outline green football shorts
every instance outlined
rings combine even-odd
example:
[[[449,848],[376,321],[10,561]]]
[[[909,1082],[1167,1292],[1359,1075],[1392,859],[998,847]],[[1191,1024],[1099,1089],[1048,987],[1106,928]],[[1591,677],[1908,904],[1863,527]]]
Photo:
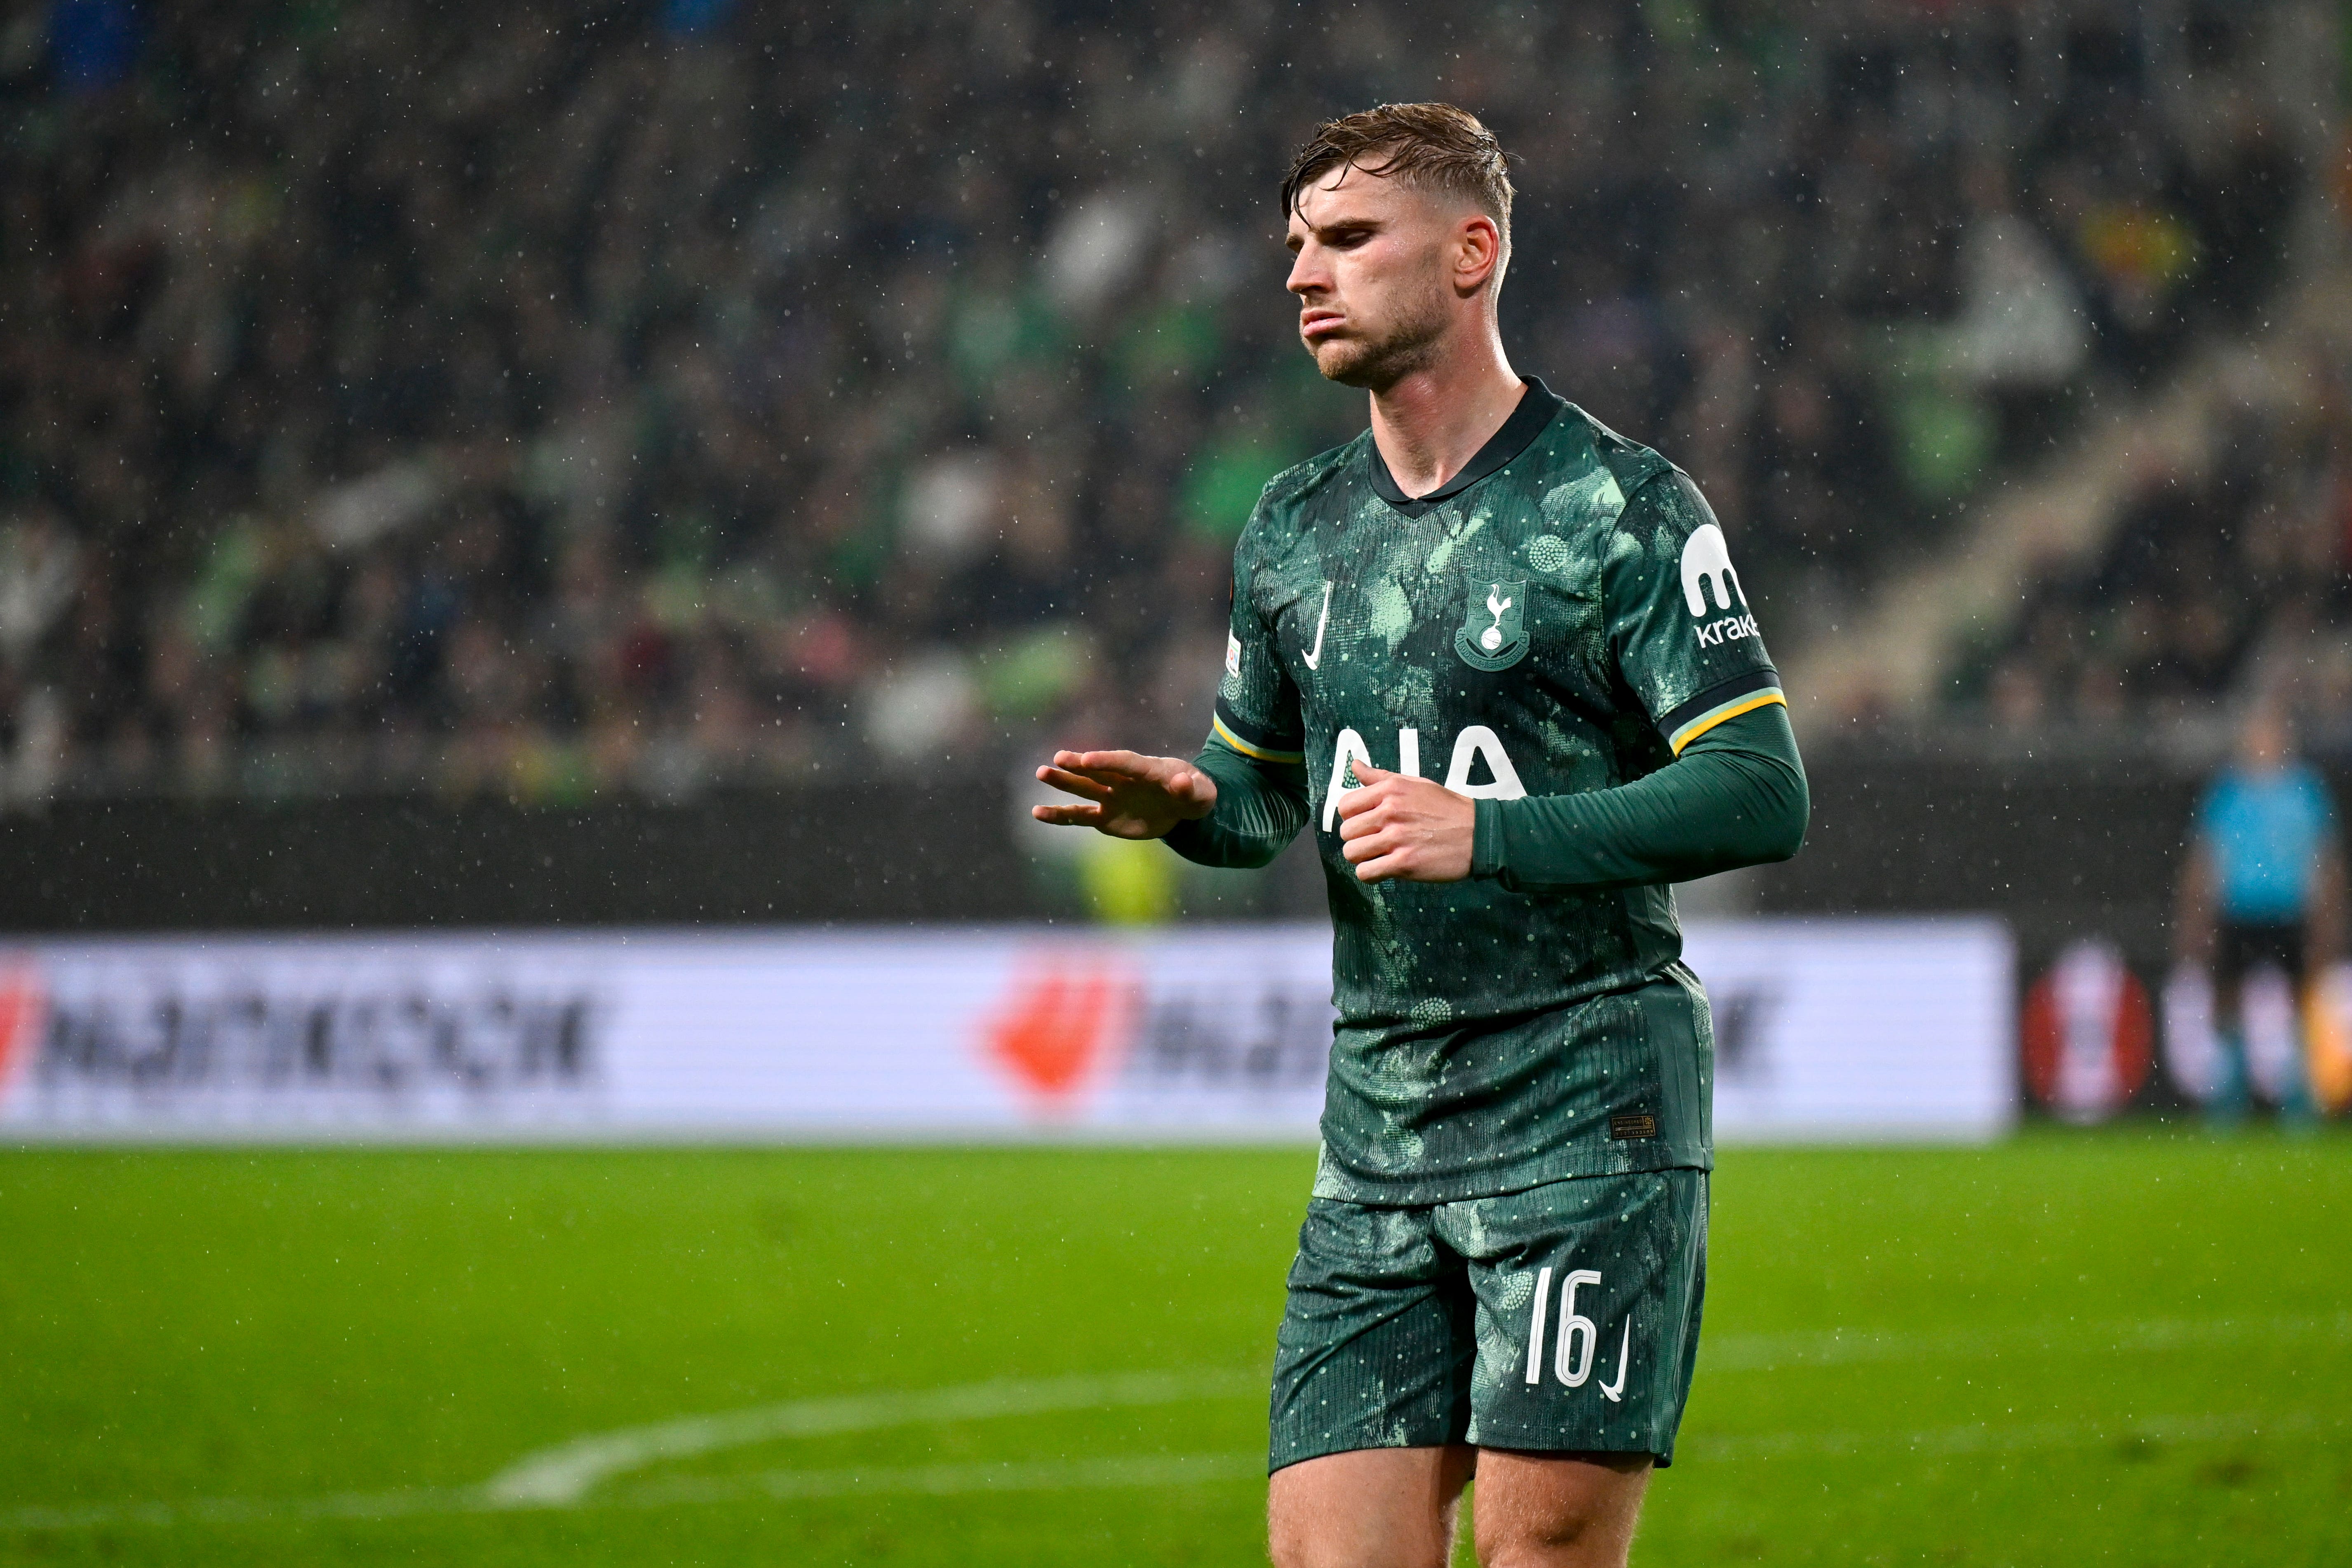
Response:
[[[1382,1207],[1311,1199],[1290,1275],[1273,1378],[1270,1468],[1339,1451],[1462,1442],[1516,1450],[1647,1453],[1668,1464],[1693,1373],[1704,1292],[1709,1175],[1702,1170],[1678,1169],[1560,1180],[1517,1193],[1419,1207]]]

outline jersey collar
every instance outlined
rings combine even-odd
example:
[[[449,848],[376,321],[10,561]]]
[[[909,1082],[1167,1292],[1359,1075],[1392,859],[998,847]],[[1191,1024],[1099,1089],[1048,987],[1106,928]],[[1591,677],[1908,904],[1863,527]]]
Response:
[[[1565,403],[1536,377],[1523,377],[1527,389],[1510,416],[1461,470],[1433,490],[1417,498],[1405,496],[1387,468],[1375,442],[1366,441],[1371,483],[1375,493],[1392,508],[1415,518],[1450,500],[1514,460],[1540,435]]]

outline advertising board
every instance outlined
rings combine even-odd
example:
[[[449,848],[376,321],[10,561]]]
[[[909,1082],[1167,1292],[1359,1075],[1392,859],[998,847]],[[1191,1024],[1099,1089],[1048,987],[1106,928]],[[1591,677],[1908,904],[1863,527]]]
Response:
[[[1306,1139],[1315,1135],[1331,1023],[1328,931],[1315,924],[1178,930],[1126,937],[1039,928],[830,931],[799,930],[179,938],[31,943],[0,955],[0,1135],[19,1139],[960,1139],[1071,1136],[1156,1139]],[[2007,1127],[2014,1110],[2010,943],[1991,921],[1857,921],[1695,924],[1686,947],[1716,1002],[1717,1134],[1738,1138],[1985,1138]]]

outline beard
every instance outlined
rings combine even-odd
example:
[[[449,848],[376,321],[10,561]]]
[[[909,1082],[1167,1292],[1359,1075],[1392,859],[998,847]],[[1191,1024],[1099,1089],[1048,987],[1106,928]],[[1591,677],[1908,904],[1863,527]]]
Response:
[[[1310,351],[1323,377],[1340,384],[1378,393],[1431,363],[1452,319],[1442,279],[1433,276],[1426,289],[1400,300],[1393,318],[1369,333],[1328,340]]]

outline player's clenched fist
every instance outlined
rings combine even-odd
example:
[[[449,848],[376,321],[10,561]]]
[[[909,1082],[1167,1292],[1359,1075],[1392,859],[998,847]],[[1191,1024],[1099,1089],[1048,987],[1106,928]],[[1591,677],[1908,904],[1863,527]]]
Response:
[[[1218,791],[1213,780],[1189,763],[1172,758],[1146,756],[1128,751],[1061,752],[1035,773],[1039,780],[1079,798],[1082,804],[1034,806],[1031,813],[1036,820],[1056,825],[1091,827],[1107,835],[1133,840],[1162,837],[1181,821],[1205,817],[1214,806]]]
[[[1343,853],[1360,880],[1369,883],[1391,879],[1437,882],[1466,879],[1472,865],[1475,819],[1475,803],[1431,781],[1380,770],[1358,760],[1352,768],[1362,787],[1342,792],[1337,806]]]

